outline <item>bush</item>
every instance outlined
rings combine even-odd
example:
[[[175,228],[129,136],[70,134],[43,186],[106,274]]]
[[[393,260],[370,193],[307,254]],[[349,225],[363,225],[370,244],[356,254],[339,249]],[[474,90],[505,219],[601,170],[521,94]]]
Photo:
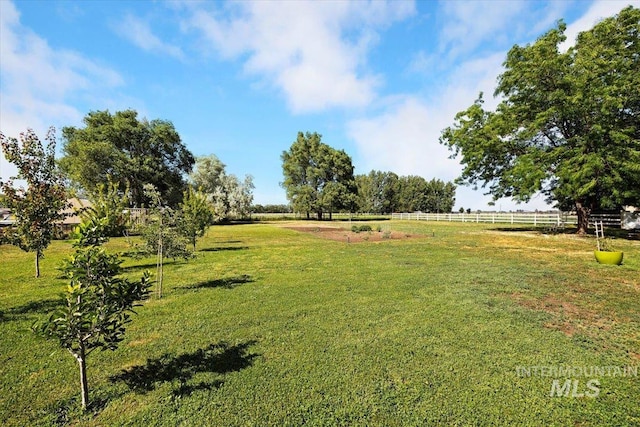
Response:
[[[353,225],[351,229],[353,233],[354,232],[357,233],[364,232],[368,232],[372,231],[372,230],[371,226],[367,225],[363,225],[357,226],[359,225]]]

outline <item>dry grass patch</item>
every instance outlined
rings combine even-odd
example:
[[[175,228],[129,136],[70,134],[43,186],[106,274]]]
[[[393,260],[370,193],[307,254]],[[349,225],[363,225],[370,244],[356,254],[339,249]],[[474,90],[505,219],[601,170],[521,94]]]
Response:
[[[376,242],[381,242],[387,240],[399,240],[420,237],[425,237],[398,231],[381,229],[381,231],[374,230],[370,231],[354,232],[349,229],[338,227],[333,227],[322,225],[296,225],[290,224],[282,226],[283,228],[293,230],[298,232],[310,234],[318,237],[324,239],[349,243]]]

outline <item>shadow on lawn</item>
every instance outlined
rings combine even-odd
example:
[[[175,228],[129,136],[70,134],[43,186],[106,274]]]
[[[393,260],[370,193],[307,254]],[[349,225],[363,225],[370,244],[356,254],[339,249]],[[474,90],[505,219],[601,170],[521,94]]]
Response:
[[[165,354],[156,359],[149,359],[145,365],[133,366],[110,378],[113,383],[122,381],[132,390],[139,393],[144,393],[154,390],[159,383],[179,381],[179,387],[173,389],[173,396],[180,397],[189,395],[198,390],[209,390],[220,387],[224,381],[224,374],[241,370],[250,367],[258,354],[248,352],[250,347],[258,341],[252,340],[239,344],[231,345],[225,342],[210,345],[191,353],[187,353],[176,356],[169,354]],[[198,373],[210,373],[219,374],[223,376],[212,381],[201,381],[194,384],[189,381]]]
[[[33,301],[18,307],[13,307],[5,311],[0,311],[0,322],[20,320],[32,314],[46,314],[58,308],[62,307],[64,301],[61,297],[57,299],[48,299],[37,301]]]
[[[546,226],[511,227],[498,227],[493,230],[508,232],[535,232],[541,234],[564,235],[577,235],[577,228],[572,226],[562,228],[558,228],[548,225]],[[613,227],[605,227],[605,233],[607,237],[612,237],[627,240],[638,240],[640,237],[640,233]],[[594,237],[594,232],[593,228],[589,228],[588,233],[581,237]]]
[[[199,249],[198,252],[209,252],[228,251],[233,251],[246,250],[250,248],[247,246],[219,246],[217,247],[211,247]]]
[[[245,274],[239,276],[216,279],[209,280],[182,287],[182,289],[192,289],[215,288],[219,288],[232,289],[242,284],[255,282],[250,276]]]
[[[535,226],[513,227],[498,227],[493,229],[497,231],[510,232],[518,233],[516,232],[531,232],[540,234],[553,235],[576,235],[577,228],[571,227],[559,228],[552,225],[548,225],[546,226]]]

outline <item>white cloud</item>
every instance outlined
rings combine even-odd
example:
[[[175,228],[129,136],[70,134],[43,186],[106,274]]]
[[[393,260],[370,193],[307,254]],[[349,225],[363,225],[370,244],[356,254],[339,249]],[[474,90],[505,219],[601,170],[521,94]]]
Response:
[[[185,60],[185,53],[178,47],[164,42],[152,32],[151,28],[149,23],[128,13],[123,19],[113,26],[118,34],[143,50],[156,53],[170,56],[180,60]]]
[[[458,162],[449,158],[450,152],[438,142],[441,131],[452,124],[455,114],[471,105],[480,91],[485,91],[487,108],[492,108],[497,102],[491,95],[495,87],[495,78],[499,74],[504,55],[500,53],[483,58],[468,61],[451,70],[449,77],[442,88],[435,90],[427,99],[414,96],[405,96],[387,106],[386,112],[377,116],[350,121],[348,125],[348,136],[355,141],[365,165],[365,170],[372,169],[391,170],[400,174],[413,174],[450,180],[459,175],[461,168]]]
[[[122,79],[118,73],[83,57],[75,52],[52,49],[46,41],[20,23],[20,14],[11,1],[0,1],[0,50],[2,57],[0,64],[0,72],[2,79],[0,85],[0,131],[7,136],[16,137],[28,128],[32,128],[39,135],[44,136],[48,127],[79,123],[83,114],[67,99],[82,94],[88,94],[100,87],[110,88],[122,84]],[[0,174],[4,179],[15,173],[15,168],[7,163],[4,156],[0,156]]]
[[[225,11],[228,18],[220,18],[216,11],[207,10],[199,6],[194,8],[184,26],[201,32],[205,38],[225,59],[240,58],[244,61],[244,71],[249,75],[259,76],[283,93],[291,110],[296,113],[319,111],[334,107],[365,107],[376,97],[376,89],[381,83],[381,77],[367,70],[366,55],[371,46],[377,39],[377,30],[414,13],[414,2],[373,1],[369,2],[312,2],[308,1],[282,2],[240,2],[228,7]]]
[[[449,1],[441,3],[444,22],[446,23],[441,32],[439,50],[441,54],[446,52],[447,57],[455,58],[472,51],[485,42],[504,35],[508,30],[511,34],[519,24],[517,17],[527,6],[527,2],[523,0],[515,0],[503,1],[487,0],[485,1]]]

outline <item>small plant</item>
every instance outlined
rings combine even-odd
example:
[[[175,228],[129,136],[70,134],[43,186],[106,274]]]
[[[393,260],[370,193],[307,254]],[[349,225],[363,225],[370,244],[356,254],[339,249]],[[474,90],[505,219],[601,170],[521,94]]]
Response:
[[[387,230],[388,231],[384,231],[382,237],[384,239],[390,239],[391,235],[391,231]]]
[[[66,291],[64,304],[47,318],[33,325],[33,329],[36,333],[58,340],[61,347],[69,351],[78,363],[80,374],[80,385],[82,408],[86,410],[89,403],[89,392],[87,376],[87,358],[92,351],[99,348],[103,350],[116,350],[120,342],[124,339],[125,327],[131,321],[130,314],[135,313],[133,309],[148,297],[150,284],[149,273],[145,272],[139,280],[132,281],[121,277],[121,261],[117,255],[108,254],[101,245],[107,240],[108,221],[104,218],[100,219],[93,218],[89,221],[82,223],[76,230],[75,253],[65,261],[61,268],[63,277],[69,281]]]
[[[377,225],[376,230],[379,234],[382,230],[382,229],[381,225]]]
[[[357,226],[359,225],[353,225],[351,228],[352,232],[358,233],[363,232],[368,232],[372,231],[372,229],[370,225],[363,225]]]
[[[605,236],[602,222],[595,222],[595,230],[597,245],[597,250],[604,252],[613,252],[616,250],[611,246],[612,239]]]

